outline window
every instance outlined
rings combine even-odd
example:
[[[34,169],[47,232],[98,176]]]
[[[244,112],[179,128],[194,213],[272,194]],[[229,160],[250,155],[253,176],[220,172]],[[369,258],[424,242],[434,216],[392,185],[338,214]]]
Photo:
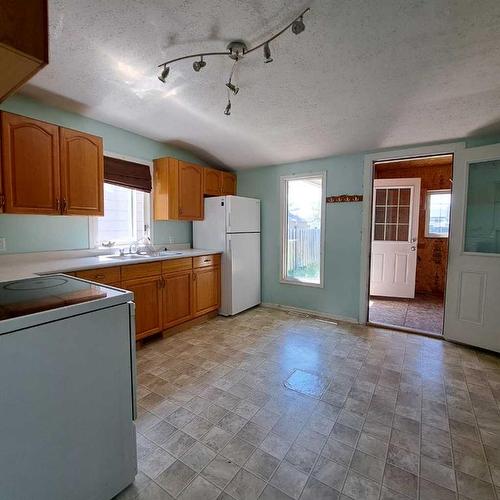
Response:
[[[98,247],[104,244],[114,243],[116,245],[124,245],[142,239],[145,235],[149,226],[149,194],[144,192],[106,183],[104,185],[104,216],[94,218],[94,245]]]
[[[465,252],[492,254],[500,254],[500,160],[489,160],[469,164],[469,170],[466,205],[465,246]]]
[[[449,233],[451,197],[451,190],[432,190],[427,192],[425,237],[433,238],[447,238]]]
[[[299,284],[311,286],[323,286],[323,256],[325,205],[326,173],[298,176],[281,177],[282,231],[282,249],[281,282]]]

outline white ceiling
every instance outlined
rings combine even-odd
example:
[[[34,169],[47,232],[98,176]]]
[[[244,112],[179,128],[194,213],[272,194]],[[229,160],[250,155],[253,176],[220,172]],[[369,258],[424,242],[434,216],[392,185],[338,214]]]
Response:
[[[227,0],[50,0],[50,64],[23,89],[24,93],[59,106],[154,139],[190,149],[208,162],[237,169],[419,143],[500,132],[500,0],[491,0]],[[189,60],[173,65],[165,86],[157,78],[157,65],[166,60],[193,52],[223,50],[230,40],[241,38],[251,45],[257,44],[288,22],[310,3],[311,11],[305,18],[306,31],[297,37],[289,32],[272,44],[274,63],[264,64],[260,50],[242,61],[236,76],[241,91],[233,99],[232,116],[223,115],[227,94],[224,84],[231,67],[231,60],[221,57],[207,58],[207,67],[195,74]]]

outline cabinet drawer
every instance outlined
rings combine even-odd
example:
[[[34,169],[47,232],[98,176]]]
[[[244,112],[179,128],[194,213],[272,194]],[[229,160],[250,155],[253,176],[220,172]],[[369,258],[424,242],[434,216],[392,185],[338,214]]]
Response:
[[[105,284],[109,284],[119,282],[121,278],[120,273],[120,266],[114,267],[102,268],[79,271],[75,273],[76,277],[96,282]]]
[[[162,273],[167,273],[187,270],[191,270],[193,266],[193,258],[181,258],[177,259],[162,261]]]
[[[207,256],[194,257],[193,260],[193,266],[194,268],[198,268],[214,266],[219,266],[220,264],[220,255],[205,255]]]
[[[149,263],[145,263],[123,266],[121,272],[122,281],[152,276],[159,275],[161,274],[161,262],[151,262]]]

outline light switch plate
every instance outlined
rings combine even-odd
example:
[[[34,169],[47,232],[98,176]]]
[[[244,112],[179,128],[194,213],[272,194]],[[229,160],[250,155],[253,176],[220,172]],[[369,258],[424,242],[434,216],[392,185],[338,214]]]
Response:
[[[6,238],[0,238],[0,252],[2,252],[6,251]]]

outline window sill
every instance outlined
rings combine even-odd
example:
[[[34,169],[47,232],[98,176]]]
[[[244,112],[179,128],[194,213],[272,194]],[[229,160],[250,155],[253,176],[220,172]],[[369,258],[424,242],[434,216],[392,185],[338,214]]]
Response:
[[[318,288],[324,288],[323,283],[316,283],[304,282],[297,280],[285,279],[281,278],[283,279],[280,279],[280,284],[295,285],[307,287]]]

